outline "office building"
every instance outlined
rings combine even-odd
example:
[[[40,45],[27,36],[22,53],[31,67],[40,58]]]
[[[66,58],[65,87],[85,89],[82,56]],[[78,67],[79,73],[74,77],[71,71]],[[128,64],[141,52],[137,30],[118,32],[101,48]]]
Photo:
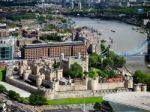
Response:
[[[14,37],[3,37],[5,38],[0,38],[0,60],[9,60],[13,59],[14,55],[14,50],[15,42],[16,42]]]

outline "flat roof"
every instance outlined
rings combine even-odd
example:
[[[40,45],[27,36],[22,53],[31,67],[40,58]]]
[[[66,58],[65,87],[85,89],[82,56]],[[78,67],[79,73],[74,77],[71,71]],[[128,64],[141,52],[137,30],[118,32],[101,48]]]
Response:
[[[150,92],[123,92],[121,93],[117,93],[106,95],[104,98],[105,101],[108,101],[121,104],[125,105],[129,106],[128,105],[133,107],[137,107],[137,108],[150,111]]]
[[[30,93],[26,91],[16,87],[5,82],[1,81],[0,80],[0,84],[4,86],[5,86],[8,91],[11,90],[12,90],[20,94],[21,97],[29,97],[31,93]]]
[[[25,45],[24,48],[33,48],[46,47],[59,46],[64,46],[77,45],[82,45],[85,43],[81,41],[71,41],[69,42],[54,42],[46,43],[32,44]]]

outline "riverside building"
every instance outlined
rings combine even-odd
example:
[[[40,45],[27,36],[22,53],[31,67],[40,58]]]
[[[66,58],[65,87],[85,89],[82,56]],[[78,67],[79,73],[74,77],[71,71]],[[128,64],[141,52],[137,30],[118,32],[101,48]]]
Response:
[[[72,42],[56,42],[50,43],[34,44],[26,45],[22,48],[21,53],[22,60],[23,59],[33,59],[46,58],[51,57],[49,58],[58,57],[62,54],[60,53],[64,53],[65,58],[66,57],[71,56],[77,56],[80,51],[81,56],[85,56],[87,53],[87,49],[85,43],[81,41],[74,41]]]

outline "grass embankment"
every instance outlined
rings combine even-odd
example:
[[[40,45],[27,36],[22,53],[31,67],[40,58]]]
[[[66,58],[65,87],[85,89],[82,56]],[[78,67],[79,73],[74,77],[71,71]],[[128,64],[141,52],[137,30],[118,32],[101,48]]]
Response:
[[[6,70],[1,68],[0,69],[0,81],[4,81],[5,79]]]
[[[72,104],[84,104],[85,103],[86,104],[99,102],[100,104],[103,100],[103,98],[101,97],[89,97],[87,98],[74,98],[60,99],[48,100],[48,105],[65,105],[69,104],[67,105]]]

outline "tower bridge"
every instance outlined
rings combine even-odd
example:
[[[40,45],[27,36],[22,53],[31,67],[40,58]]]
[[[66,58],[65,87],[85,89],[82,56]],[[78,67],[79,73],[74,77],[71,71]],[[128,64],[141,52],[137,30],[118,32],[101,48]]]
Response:
[[[133,49],[129,51],[123,52],[116,52],[114,51],[117,55],[126,57],[131,56],[146,56],[150,57],[150,39],[148,38],[147,40],[143,41],[140,45]],[[101,54],[104,55],[109,51],[106,50],[104,51],[102,51]],[[143,52],[143,50],[146,46],[148,50],[147,49],[147,53]]]

